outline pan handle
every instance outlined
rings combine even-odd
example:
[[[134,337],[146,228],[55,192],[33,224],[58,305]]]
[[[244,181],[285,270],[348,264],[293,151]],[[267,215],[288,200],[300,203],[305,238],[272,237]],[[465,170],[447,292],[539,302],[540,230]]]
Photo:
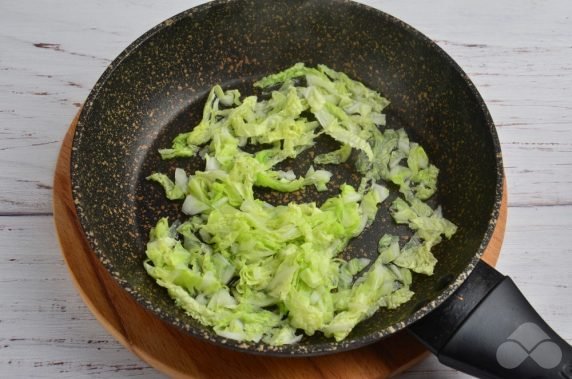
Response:
[[[434,353],[442,363],[471,375],[481,378],[499,378],[520,379],[547,378],[572,379],[572,347],[552,330],[531,306],[510,278],[501,274],[492,267],[481,261],[457,291],[436,309],[409,327],[410,331]]]

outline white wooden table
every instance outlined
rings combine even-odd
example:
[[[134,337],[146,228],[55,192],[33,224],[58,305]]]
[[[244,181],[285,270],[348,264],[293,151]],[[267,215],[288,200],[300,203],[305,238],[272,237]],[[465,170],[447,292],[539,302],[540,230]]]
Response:
[[[71,119],[97,79],[111,60],[136,37],[162,20],[203,1],[104,0],[90,1],[55,0],[35,1],[0,0],[0,378],[78,378],[90,376],[105,378],[137,377],[154,378],[162,376],[116,342],[94,319],[74,289],[60,254],[53,227],[51,203],[51,182],[58,149]],[[406,21],[433,39],[451,55],[471,77],[487,103],[497,126],[503,150],[509,191],[509,217],[505,241],[498,268],[515,280],[534,306],[565,339],[572,341],[572,82],[572,3],[568,0],[459,1],[455,0],[371,0],[366,2]],[[430,358],[404,374],[401,378],[462,378],[466,376],[440,365],[436,359]]]

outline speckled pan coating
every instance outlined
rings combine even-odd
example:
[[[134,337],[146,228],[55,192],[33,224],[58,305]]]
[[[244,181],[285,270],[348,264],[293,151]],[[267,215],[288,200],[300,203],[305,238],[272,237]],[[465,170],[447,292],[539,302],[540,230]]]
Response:
[[[371,343],[406,326],[433,309],[455,290],[471,272],[487,245],[494,229],[502,196],[502,157],[494,125],[485,105],[474,86],[454,61],[430,40],[406,24],[384,13],[354,2],[323,0],[240,0],[236,1],[216,1],[188,10],[161,23],[134,42],[113,62],[94,87],[83,108],[74,138],[71,170],[73,195],[82,227],[92,249],[117,281],[143,305],[164,320],[200,338],[243,351],[281,355],[315,355],[351,349]],[[345,341],[338,343],[320,336],[305,338],[297,345],[277,347],[226,340],[184,314],[145,272],[142,265],[148,230],[160,216],[179,217],[179,204],[165,201],[162,190],[143,179],[153,171],[172,172],[177,165],[191,171],[202,166],[200,160],[161,161],[156,150],[169,145],[172,138],[197,123],[207,90],[214,84],[240,88],[243,93],[252,93],[251,83],[266,74],[278,71],[297,62],[313,65],[322,63],[344,72],[386,95],[392,102],[388,110],[388,125],[395,128],[405,127],[412,138],[424,146],[433,162],[441,169],[439,193],[436,200],[443,205],[446,216],[459,225],[459,231],[452,240],[443,242],[436,251],[439,262],[433,277],[415,276],[413,290],[417,293],[411,302],[393,311],[383,310],[357,327]],[[395,228],[389,219],[386,204],[372,228],[349,248],[346,255],[373,255],[379,234],[391,231],[403,234],[405,230]],[[352,171],[342,166],[336,174],[336,184],[352,179]],[[310,191],[300,194],[304,200],[312,199],[315,194]],[[309,157],[295,165],[302,170]],[[319,149],[329,148],[326,141]]]

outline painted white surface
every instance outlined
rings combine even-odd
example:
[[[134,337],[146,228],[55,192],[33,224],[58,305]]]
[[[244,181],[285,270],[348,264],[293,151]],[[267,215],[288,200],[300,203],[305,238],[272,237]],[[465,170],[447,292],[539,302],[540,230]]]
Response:
[[[90,376],[105,378],[154,378],[162,376],[118,344],[97,322],[75,292],[58,249],[51,217],[51,182],[59,145],[73,116],[95,82],[110,61],[135,38],[160,21],[203,1],[99,0],[90,2],[65,0],[23,1],[0,0],[0,378],[80,378]],[[454,0],[397,0],[377,1],[362,1],[380,8],[409,23],[436,41],[463,67],[481,92],[498,127],[509,185],[509,217],[505,242],[498,267],[515,280],[531,302],[554,328],[568,341],[572,341],[572,274],[572,114],[572,7],[567,0],[458,1]],[[463,378],[467,376],[446,368],[431,358],[401,376],[405,378]]]

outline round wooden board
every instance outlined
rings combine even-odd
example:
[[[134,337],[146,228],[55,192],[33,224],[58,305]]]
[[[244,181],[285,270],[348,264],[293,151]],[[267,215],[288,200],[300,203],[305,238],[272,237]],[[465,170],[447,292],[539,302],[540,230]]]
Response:
[[[118,341],[156,369],[172,377],[181,378],[266,378],[270,379],[325,378],[387,378],[402,372],[426,357],[428,352],[415,338],[406,331],[399,332],[377,343],[357,350],[325,356],[306,358],[280,358],[251,355],[228,350],[196,339],[163,322],[142,307],[114,281],[92,252],[84,238],[76,213],[71,193],[70,174],[70,157],[73,135],[77,122],[77,115],[69,129],[61,148],[54,177],[53,196],[54,218],[62,252],[74,282],[85,303],[100,322]],[[506,184],[503,203],[495,232],[483,258],[489,264],[496,265],[504,234],[507,214]]]

